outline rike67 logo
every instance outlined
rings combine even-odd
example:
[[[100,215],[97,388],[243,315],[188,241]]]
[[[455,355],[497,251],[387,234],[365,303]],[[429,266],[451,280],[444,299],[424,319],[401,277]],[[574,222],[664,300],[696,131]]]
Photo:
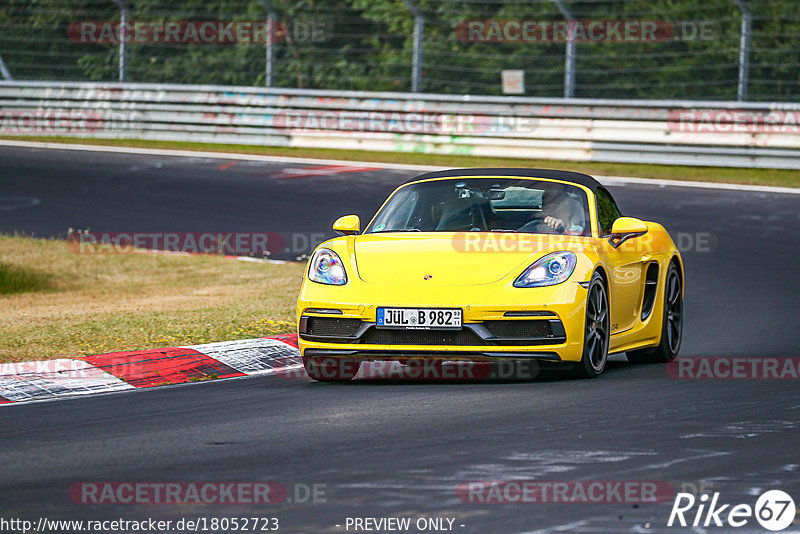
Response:
[[[667,526],[718,527],[732,527],[736,528],[748,525],[753,528],[753,518],[765,529],[772,531],[780,531],[785,529],[793,523],[796,513],[795,503],[791,496],[780,490],[771,490],[762,494],[757,500],[754,507],[744,503],[736,504],[723,504],[719,502],[720,493],[716,492],[709,498],[709,494],[702,494],[698,499],[692,493],[678,493],[674,502]]]

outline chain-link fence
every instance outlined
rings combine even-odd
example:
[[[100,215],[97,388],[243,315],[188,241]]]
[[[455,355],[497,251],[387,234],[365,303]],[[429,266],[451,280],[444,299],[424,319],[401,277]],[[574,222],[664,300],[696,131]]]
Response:
[[[5,79],[189,83],[323,89],[402,91],[455,94],[513,94],[552,97],[745,100],[760,101],[797,101],[800,96],[800,17],[796,0],[647,0],[637,1],[501,0],[136,0],[0,0],[0,73]]]

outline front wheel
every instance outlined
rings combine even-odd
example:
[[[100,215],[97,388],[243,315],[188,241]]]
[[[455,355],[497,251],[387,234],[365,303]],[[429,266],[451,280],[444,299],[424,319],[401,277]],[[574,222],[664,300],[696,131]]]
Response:
[[[609,304],[607,293],[602,277],[598,273],[594,273],[591,280],[587,296],[583,351],[581,361],[577,363],[573,371],[573,375],[584,378],[594,378],[600,375],[605,369],[608,354],[610,329]]]
[[[629,363],[664,363],[673,360],[677,355],[680,349],[682,336],[683,298],[682,284],[676,265],[671,263],[668,270],[665,282],[664,301],[661,338],[658,346],[653,348],[631,351],[626,353]]]

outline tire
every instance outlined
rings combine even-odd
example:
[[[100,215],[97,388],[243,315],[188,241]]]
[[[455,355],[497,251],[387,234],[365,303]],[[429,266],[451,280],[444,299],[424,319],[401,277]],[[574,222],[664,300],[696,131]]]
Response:
[[[357,360],[343,358],[321,357],[302,358],[306,372],[310,378],[316,381],[325,382],[340,382],[349,381],[357,375],[361,366],[361,361]]]
[[[609,304],[606,287],[600,274],[595,271],[590,282],[587,295],[583,350],[581,361],[576,364],[572,371],[573,376],[583,378],[595,378],[603,372],[606,366],[608,355],[610,329]]]
[[[626,354],[628,361],[632,363],[665,363],[675,359],[680,349],[682,336],[683,310],[682,284],[678,269],[674,263],[670,263],[665,281],[664,296],[664,306],[662,318],[662,329],[659,344],[653,348],[630,351]]]

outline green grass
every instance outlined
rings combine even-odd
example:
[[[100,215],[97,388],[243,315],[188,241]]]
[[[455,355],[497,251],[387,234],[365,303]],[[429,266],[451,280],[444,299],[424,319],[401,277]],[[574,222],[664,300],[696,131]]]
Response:
[[[0,342],[0,362],[23,361],[182,345],[251,338],[296,331],[294,321],[296,299],[304,266],[301,262],[283,264],[243,262],[216,256],[173,256],[150,254],[80,254],[70,251],[64,241],[0,235],[0,316],[2,323]]]
[[[36,291],[43,292],[51,288],[51,275],[48,273],[40,272],[30,268],[4,263],[0,263],[0,296]]]
[[[319,158],[390,163],[431,165],[445,167],[532,167],[555,168],[608,176],[631,176],[649,178],[795,187],[800,187],[800,171],[795,170],[681,166],[644,164],[592,162],[506,158],[493,158],[472,156],[427,154],[414,152],[375,152],[371,151],[306,148],[265,147],[246,145],[239,145],[159,141],[87,139],[70,137],[20,136],[5,136],[0,138],[7,139],[116,146],[207,151],[297,157]]]

